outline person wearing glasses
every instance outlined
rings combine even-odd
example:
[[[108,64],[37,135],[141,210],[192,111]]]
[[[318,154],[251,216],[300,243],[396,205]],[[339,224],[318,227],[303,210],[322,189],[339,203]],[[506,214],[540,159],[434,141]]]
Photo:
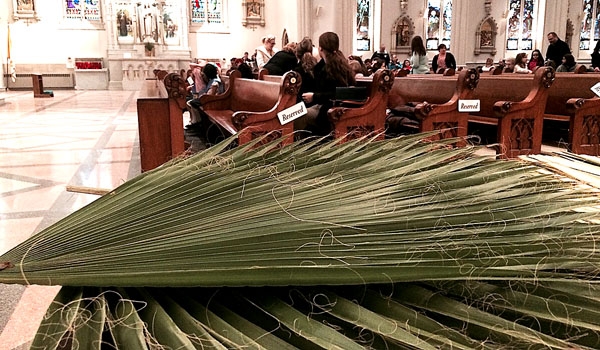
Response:
[[[275,36],[271,34],[263,38],[263,45],[257,48],[257,53],[256,58],[257,66],[260,70],[271,58],[275,53],[279,51],[279,50],[275,48]]]

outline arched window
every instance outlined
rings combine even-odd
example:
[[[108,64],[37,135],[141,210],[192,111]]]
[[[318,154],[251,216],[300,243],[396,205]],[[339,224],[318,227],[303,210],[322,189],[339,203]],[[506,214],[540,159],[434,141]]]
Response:
[[[191,20],[192,24],[201,25],[214,25],[212,24],[220,25],[224,24],[224,18],[223,14],[224,10],[224,5],[222,0],[191,0]]]
[[[534,24],[534,17],[536,5],[536,0],[510,0],[507,17],[507,42],[506,46],[507,50],[532,50],[533,46],[532,35],[532,31]]]
[[[580,37],[580,49],[584,50],[588,50],[595,45],[595,41],[600,40],[600,0],[583,0],[583,10]]]
[[[101,22],[100,0],[64,0],[64,18],[68,19],[72,19],[85,20],[92,22]]]
[[[443,43],[450,49],[452,12],[452,0],[428,0],[427,26],[426,31],[427,35],[426,42],[426,46],[428,50],[437,50],[438,44]]]

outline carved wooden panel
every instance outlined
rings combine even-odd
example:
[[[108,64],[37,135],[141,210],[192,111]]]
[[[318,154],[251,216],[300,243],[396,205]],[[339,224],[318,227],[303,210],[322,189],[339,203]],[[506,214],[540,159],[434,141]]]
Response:
[[[580,137],[580,145],[591,146],[600,146],[600,114],[592,114],[583,116],[583,122],[582,133],[579,135],[575,135],[575,137]]]
[[[514,119],[511,121],[510,146],[511,150],[517,149],[520,150],[529,150],[533,148],[534,126],[534,118],[523,118],[521,119]]]

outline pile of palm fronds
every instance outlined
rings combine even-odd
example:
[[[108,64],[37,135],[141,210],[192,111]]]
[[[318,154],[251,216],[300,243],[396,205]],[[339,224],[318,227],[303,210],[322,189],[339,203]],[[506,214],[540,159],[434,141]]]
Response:
[[[447,148],[441,143],[423,142],[423,134],[378,142],[298,143],[282,148],[244,146],[228,150],[225,142],[192,157],[178,160],[134,179],[36,235],[1,257],[1,283],[59,284],[64,286],[41,326],[33,346],[51,348],[62,339],[71,347],[112,345],[120,349],[157,348],[339,348],[556,348],[600,346],[600,294],[596,289],[596,273],[600,259],[595,242],[600,235],[600,225],[592,224],[599,214],[579,208],[597,204],[597,198],[584,189],[523,162],[494,160],[474,156],[471,148]]]

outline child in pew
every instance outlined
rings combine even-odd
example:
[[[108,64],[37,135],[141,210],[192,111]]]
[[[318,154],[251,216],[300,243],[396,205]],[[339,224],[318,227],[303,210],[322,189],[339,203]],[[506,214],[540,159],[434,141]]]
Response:
[[[574,56],[571,54],[565,54],[562,59],[562,63],[556,68],[556,72],[573,72],[575,71],[576,63]]]
[[[523,74],[531,74],[532,72],[528,67],[527,62],[528,62],[526,53],[523,52],[518,54],[517,55],[515,60],[514,73]]]
[[[208,63],[202,71],[202,75],[203,79],[206,83],[205,87],[202,90],[198,91],[198,97],[191,100],[186,103],[190,112],[190,123],[184,128],[193,132],[200,132],[201,130],[202,124],[200,96],[205,94],[212,95],[224,93],[224,84],[220,79],[218,73],[218,69],[214,64]]]

